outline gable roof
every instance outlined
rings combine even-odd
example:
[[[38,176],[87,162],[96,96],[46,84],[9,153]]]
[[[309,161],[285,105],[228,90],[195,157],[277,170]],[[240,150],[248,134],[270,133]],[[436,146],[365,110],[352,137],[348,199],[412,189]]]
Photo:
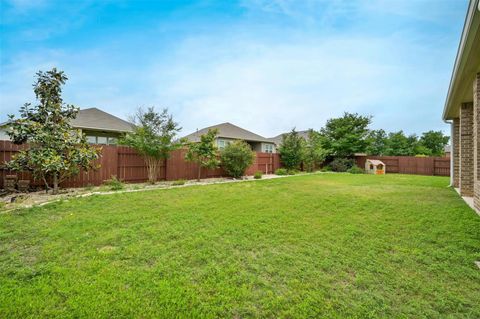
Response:
[[[76,118],[71,123],[73,127],[83,129],[87,129],[107,131],[122,132],[128,132],[132,131],[133,124],[132,124],[113,115],[103,111],[97,108],[87,108],[79,111]]]
[[[283,133],[276,136],[268,139],[273,142],[277,145],[279,145],[282,143],[284,134],[285,135],[289,133]],[[298,135],[306,140],[308,139],[310,130],[305,130],[301,131],[297,131]]]
[[[266,138],[247,130],[230,123],[226,122],[201,129],[184,137],[191,142],[196,142],[200,141],[200,136],[207,133],[209,129],[218,129],[218,137],[223,138],[227,138],[243,140],[247,141],[260,142],[265,142],[272,143],[272,141]]]

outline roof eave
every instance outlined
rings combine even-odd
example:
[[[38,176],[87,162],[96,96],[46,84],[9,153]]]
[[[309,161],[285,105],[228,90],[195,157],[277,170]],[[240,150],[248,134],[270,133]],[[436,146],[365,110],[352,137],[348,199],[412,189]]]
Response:
[[[462,78],[459,74],[460,70],[460,66],[463,65],[468,55],[464,54],[466,45],[469,39],[468,38],[471,34],[471,27],[475,13],[478,9],[480,12],[480,5],[479,0],[471,0],[469,6],[465,20],[461,38],[458,48],[453,70],[446,99],[442,116],[442,120],[449,120],[453,118],[449,115],[450,111],[453,106],[453,98],[456,92],[455,91],[458,86],[458,82]]]

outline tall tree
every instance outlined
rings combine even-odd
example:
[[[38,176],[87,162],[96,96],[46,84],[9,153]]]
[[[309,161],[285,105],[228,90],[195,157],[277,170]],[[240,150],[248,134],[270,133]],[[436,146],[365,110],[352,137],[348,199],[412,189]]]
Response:
[[[20,108],[20,118],[16,119],[13,115],[9,115],[10,123],[8,133],[13,142],[17,144],[28,143],[29,148],[16,154],[13,159],[7,163],[7,168],[16,171],[31,171],[34,177],[43,180],[47,190],[50,189],[49,179],[53,185],[53,194],[58,193],[59,184],[67,178],[79,173],[80,169],[88,170],[94,168],[94,162],[99,156],[99,150],[89,145],[79,130],[74,130],[70,123],[78,114],[78,108],[72,105],[65,104],[61,96],[63,86],[68,79],[64,72],[54,68],[47,72],[40,71],[36,73],[36,80],[34,84],[34,92],[39,104],[32,106],[29,102]]]
[[[185,160],[194,162],[198,164],[198,170],[197,181],[200,181],[202,168],[216,168],[219,166],[220,162],[218,158],[218,150],[215,143],[218,133],[217,129],[210,129],[207,133],[200,136],[200,142],[195,142],[189,143],[187,152],[185,156]]]
[[[445,136],[441,131],[437,131],[429,130],[431,131],[424,132],[420,138],[419,143],[424,147],[430,150],[431,155],[436,156],[442,156],[444,153],[444,147],[448,144],[449,140],[449,136]]]
[[[366,149],[366,153],[369,155],[384,155],[386,151],[387,140],[388,138],[386,132],[382,129],[378,129],[380,130],[371,130],[367,139],[368,143],[368,145]]]
[[[327,153],[325,149],[323,149],[322,143],[322,139],[321,135],[317,132],[313,130],[309,130],[308,137],[304,143],[303,158],[304,168],[308,171],[312,171],[318,167],[322,164],[326,157]]]
[[[388,134],[388,138],[386,142],[386,146],[385,155],[392,156],[411,156],[415,155],[415,148],[417,144],[417,139],[416,135],[406,136],[402,130],[397,132],[392,132]]]
[[[168,109],[163,109],[161,113],[156,112],[155,107],[150,107],[146,110],[139,108],[131,119],[134,124],[133,132],[128,134],[122,139],[120,139],[120,143],[134,148],[144,159],[147,166],[148,176],[149,182],[153,184],[157,181],[159,175],[162,162],[169,157],[171,152],[176,149],[180,148],[182,144],[180,140],[176,139],[178,133],[181,129],[178,124],[174,121],[172,115],[168,114]]]
[[[343,116],[339,118],[329,119],[324,128],[321,129],[323,147],[331,156],[344,158],[351,157],[356,153],[361,152],[365,152],[368,145],[368,139],[369,131],[368,127],[371,122],[371,116],[363,116],[356,113],[352,114],[352,113],[345,112]]]
[[[298,133],[294,128],[292,131],[282,136],[282,143],[279,148],[280,158],[284,166],[288,169],[298,169],[302,163],[303,155],[303,149],[304,139]]]

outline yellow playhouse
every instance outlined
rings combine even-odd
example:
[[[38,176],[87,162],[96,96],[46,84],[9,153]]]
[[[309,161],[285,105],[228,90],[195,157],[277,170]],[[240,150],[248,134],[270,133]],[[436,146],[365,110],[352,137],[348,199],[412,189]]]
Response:
[[[384,175],[386,171],[386,167],[384,163],[383,162],[379,160],[367,159],[365,163],[365,172],[370,174],[383,175]]]

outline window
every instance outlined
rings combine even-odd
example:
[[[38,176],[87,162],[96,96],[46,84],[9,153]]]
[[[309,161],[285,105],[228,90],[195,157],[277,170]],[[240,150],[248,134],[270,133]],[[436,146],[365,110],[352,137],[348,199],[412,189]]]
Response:
[[[108,144],[111,145],[116,145],[117,143],[117,138],[113,137],[108,137]]]
[[[91,144],[95,144],[97,143],[96,140],[96,136],[86,136],[87,142]]]
[[[217,147],[220,149],[224,149],[227,144],[227,141],[220,139],[218,139],[217,142]]]
[[[261,145],[263,145],[263,152],[269,153],[273,153],[273,144],[269,144],[265,143]]]
[[[101,136],[97,136],[97,144],[107,144],[107,137]]]

